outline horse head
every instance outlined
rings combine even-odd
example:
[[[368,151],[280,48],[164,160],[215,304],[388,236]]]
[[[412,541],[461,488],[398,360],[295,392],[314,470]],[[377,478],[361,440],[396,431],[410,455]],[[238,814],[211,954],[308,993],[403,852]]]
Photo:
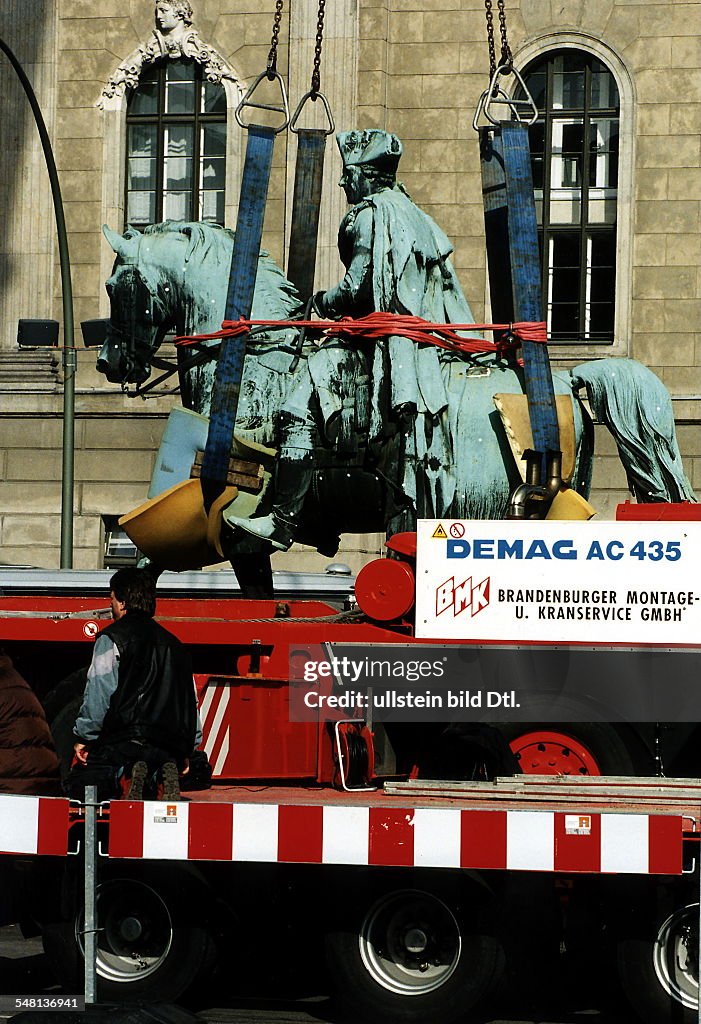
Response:
[[[117,256],[112,274],[106,283],[106,289],[110,298],[111,313],[106,340],[98,356],[97,368],[112,383],[131,383],[140,384],[147,380],[151,371],[150,361],[166,333],[176,323],[169,300],[168,287],[143,258],[142,245],[145,236],[132,227],[122,236],[105,225],[102,231]]]

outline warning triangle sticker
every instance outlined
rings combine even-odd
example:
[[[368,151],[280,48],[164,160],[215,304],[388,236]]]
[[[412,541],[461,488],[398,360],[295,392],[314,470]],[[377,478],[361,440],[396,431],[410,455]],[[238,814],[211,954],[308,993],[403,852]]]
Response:
[[[447,534],[442,524],[440,522],[432,534],[432,539],[447,539]]]

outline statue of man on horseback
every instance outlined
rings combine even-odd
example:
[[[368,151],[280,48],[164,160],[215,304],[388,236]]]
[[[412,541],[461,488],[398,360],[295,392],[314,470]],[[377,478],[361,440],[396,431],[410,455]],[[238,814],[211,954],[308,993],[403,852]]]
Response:
[[[449,399],[440,364],[440,349],[391,335],[368,352],[342,339],[333,339],[308,356],[305,367],[280,410],[278,423],[281,443],[275,477],[275,499],[270,514],[249,519],[230,516],[228,523],[285,551],[291,545],[315,466],[314,451],[319,442],[346,450],[362,435],[375,442],[397,431],[402,437],[401,470],[397,464],[395,484],[402,488],[411,504],[416,496],[416,475],[429,464],[449,470],[453,456],[447,413]],[[347,273],[339,284],[314,296],[315,311],[325,318],[360,317],[376,311],[419,316],[433,322],[471,323],[473,317],[449,258],[453,248],[444,233],[427,214],[414,204],[395,176],[403,148],[398,137],[380,129],[342,132],[336,137],[344,166],[340,183],[351,206],[339,229],[338,249]],[[369,401],[357,400],[369,373]],[[430,420],[431,430],[414,428],[425,419]]]
[[[185,553],[180,539],[154,542],[155,561],[179,569],[289,546],[295,538],[333,556],[342,533],[410,530],[416,518],[501,519],[522,479],[521,452],[533,446],[520,419],[525,399],[524,372],[515,358],[479,345],[466,354],[403,337],[329,336],[319,345],[290,323],[303,317],[302,298],[267,254],[260,253],[251,319],[262,322],[247,342],[231,457],[250,465],[232,501],[221,513],[221,550],[206,537]],[[111,380],[147,393],[154,357],[168,331],[195,336],[195,348],[178,346],[176,366],[183,405],[191,412],[192,436],[168,444],[168,481],[153,477],[151,500],[156,502],[196,475],[195,452],[203,448],[217,363],[218,333],[224,318],[234,233],[215,224],[169,222],[122,234],[103,229],[117,259],[107,286],[113,314],[97,367]],[[345,168],[341,181],[351,206],[340,227],[339,246],[346,272],[341,283],[316,297],[317,312],[337,319],[384,312],[417,315],[433,323],[467,324],[474,320],[450,261],[451,245],[439,227],[413,203],[395,177],[402,149],[399,139],[383,130],[342,132],[337,139]],[[634,497],[645,502],[695,500],[678,449],[671,399],[660,379],[636,360],[601,358],[552,373],[559,418],[565,419],[562,483],[586,498],[591,480],[594,430],[577,391],[586,388],[591,408],[615,439]]]

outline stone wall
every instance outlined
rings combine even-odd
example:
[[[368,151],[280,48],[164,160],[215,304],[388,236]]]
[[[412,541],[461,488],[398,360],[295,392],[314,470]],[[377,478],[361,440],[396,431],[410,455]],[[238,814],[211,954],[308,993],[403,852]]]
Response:
[[[17,320],[21,318],[59,318],[52,302],[52,284],[55,249],[55,226],[49,182],[39,137],[27,98],[16,74],[5,55],[0,53],[0,123],[3,127],[0,151],[0,223],[3,229],[0,244],[0,349],[16,351]],[[50,0],[7,0],[0,7],[0,37],[9,45],[34,89],[49,133],[53,138],[56,130],[56,5]]]
[[[77,394],[75,422],[74,561],[75,568],[101,568],[104,539],[101,516],[124,514],[145,501],[154,461],[167,413],[162,405],[148,409],[115,393],[103,396],[101,413],[93,413],[94,395]],[[19,564],[56,568],[59,564],[61,525],[63,420],[52,395],[24,392],[19,395],[0,394],[3,410],[0,435],[0,563]]]
[[[508,0],[509,36],[518,67],[556,45],[580,45],[608,55],[627,91],[622,112],[628,147],[620,196],[623,230],[619,260],[619,321],[614,352],[639,358],[659,374],[671,391],[688,474],[701,489],[701,354],[698,326],[701,314],[701,3],[623,0]],[[442,225],[455,244],[455,264],[476,318],[489,315],[477,144],[471,121],[477,98],[486,85],[488,64],[483,0],[337,0],[327,8],[327,39],[322,66],[322,85],[337,116],[337,129],[378,125],[398,133],[406,146],[399,174],[415,199]],[[18,317],[62,317],[50,193],[33,123],[16,80],[4,59],[0,64],[0,116],[7,127],[0,152],[0,212],[4,229],[0,271],[0,560],[58,565],[61,390],[43,362],[29,382],[11,381]],[[54,143],[69,231],[77,323],[107,313],[104,285],[112,256],[99,231],[103,220],[123,230],[123,110],[96,108],[103,87],[120,62],[149,36],[154,24],[152,0],[6,0],[0,11],[0,34],[16,51],[38,93]],[[126,512],[144,497],[162,424],[173,399],[165,394],[147,404],[125,398],[94,371],[94,352],[79,351],[76,441],[76,565],[101,565],[100,515]],[[195,28],[246,84],[264,67],[270,43],[272,0],[240,0],[235,11],[222,0],[194,0]],[[293,105],[308,86],[317,4],[306,0],[282,26],[278,69],[289,78]],[[265,246],[283,263],[289,228],[294,137],[279,136],[265,226]],[[344,208],[338,182],[340,161],[332,143],[327,155],[317,287],[329,286],[340,273],[335,251],[336,229]],[[608,518],[626,492],[624,475],[606,431],[598,431],[593,503]],[[231,121],[227,207],[230,224],[235,221],[244,137]],[[355,567],[381,547],[380,536],[346,540],[339,558]],[[329,562],[297,546],[275,562],[305,568]],[[553,362],[565,365],[603,352],[552,348]]]

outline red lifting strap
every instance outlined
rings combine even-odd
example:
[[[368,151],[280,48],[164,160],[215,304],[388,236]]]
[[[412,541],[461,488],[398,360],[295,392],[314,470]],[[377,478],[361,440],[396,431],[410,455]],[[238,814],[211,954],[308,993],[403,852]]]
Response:
[[[220,339],[248,332],[253,327],[290,328],[311,328],[323,330],[327,337],[342,335],[351,337],[378,338],[396,335],[410,339],[418,343],[430,343],[449,350],[470,354],[504,352],[516,348],[520,341],[547,343],[546,322],[539,322],[453,324],[432,323],[415,316],[380,312],[375,312],[359,319],[343,318],[337,321],[321,320],[308,321],[300,320],[252,320],[224,321],[220,331],[208,334],[179,337],[175,339],[175,345],[186,346],[202,341]],[[456,332],[477,329],[507,332],[503,342],[493,343],[481,338],[463,338]]]

